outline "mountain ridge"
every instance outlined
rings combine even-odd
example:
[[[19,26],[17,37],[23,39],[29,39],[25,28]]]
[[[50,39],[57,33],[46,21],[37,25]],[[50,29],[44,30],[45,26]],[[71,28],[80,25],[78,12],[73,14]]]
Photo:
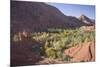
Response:
[[[82,23],[84,22],[75,17],[71,16],[65,16],[60,10],[55,7],[51,6],[41,2],[30,2],[26,1],[28,2],[24,1],[11,1],[11,32],[14,33],[19,32],[25,30],[27,30],[31,32],[41,31],[45,31],[49,28],[69,28],[74,29],[79,27],[89,25],[85,23]]]
[[[82,14],[79,18],[79,20],[89,25],[94,25],[95,24],[95,20],[93,20]]]

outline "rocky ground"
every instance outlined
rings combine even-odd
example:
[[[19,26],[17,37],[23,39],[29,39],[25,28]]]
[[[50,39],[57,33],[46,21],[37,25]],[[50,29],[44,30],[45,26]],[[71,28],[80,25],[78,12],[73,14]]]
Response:
[[[74,47],[72,47],[68,49],[65,50],[65,54],[70,56],[71,57],[72,57],[71,61],[74,62],[82,62],[95,61],[95,46],[94,42],[90,42],[86,43],[80,44]]]
[[[75,46],[65,50],[65,52],[64,50],[65,55],[68,55],[73,58],[69,61],[63,61],[55,59],[56,60],[52,59],[43,57],[42,60],[41,60],[35,64],[62,64],[67,63],[71,63],[75,62],[73,63],[80,62],[91,62],[95,61],[95,43],[93,42],[90,42],[86,43],[80,44],[76,46]]]

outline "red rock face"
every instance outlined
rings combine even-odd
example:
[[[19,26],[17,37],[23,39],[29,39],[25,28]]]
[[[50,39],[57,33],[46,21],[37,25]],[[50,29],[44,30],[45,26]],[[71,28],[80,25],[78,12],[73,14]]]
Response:
[[[74,47],[72,47],[68,49],[66,49],[64,53],[67,55],[68,55],[73,58],[72,59],[71,61],[74,62],[78,62],[85,61],[83,62],[91,61],[95,61],[95,46],[94,42],[88,42],[90,43],[86,43],[78,45]]]

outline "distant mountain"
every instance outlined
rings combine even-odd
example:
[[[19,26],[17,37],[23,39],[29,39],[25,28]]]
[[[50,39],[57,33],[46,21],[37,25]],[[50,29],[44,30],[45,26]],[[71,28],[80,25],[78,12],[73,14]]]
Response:
[[[84,16],[81,16],[80,19],[79,19],[75,17],[70,16],[66,16],[55,7],[51,6],[41,2],[33,2],[17,1],[11,1],[11,33],[13,33],[13,34],[17,32],[19,32],[25,30],[32,32],[43,31],[45,31],[49,28],[69,28],[74,29],[78,27],[84,26],[88,24],[87,21],[89,21],[89,23],[93,21],[90,21],[90,19]],[[85,21],[87,22],[84,22]]]
[[[89,25],[94,25],[95,24],[95,20],[91,19],[84,15],[81,15],[79,18],[79,20]]]

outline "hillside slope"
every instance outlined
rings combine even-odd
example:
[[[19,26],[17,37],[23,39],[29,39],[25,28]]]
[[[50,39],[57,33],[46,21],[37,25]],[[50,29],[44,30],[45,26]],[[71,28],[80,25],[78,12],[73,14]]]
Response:
[[[80,27],[85,25],[87,24],[83,23],[78,19],[74,17],[70,16],[66,16],[62,13],[55,7],[51,6],[41,2],[33,2],[17,1],[11,1],[11,32],[14,33],[19,32],[25,30],[27,30],[32,32],[36,31],[34,32],[39,31],[45,31],[49,28],[75,28]]]

